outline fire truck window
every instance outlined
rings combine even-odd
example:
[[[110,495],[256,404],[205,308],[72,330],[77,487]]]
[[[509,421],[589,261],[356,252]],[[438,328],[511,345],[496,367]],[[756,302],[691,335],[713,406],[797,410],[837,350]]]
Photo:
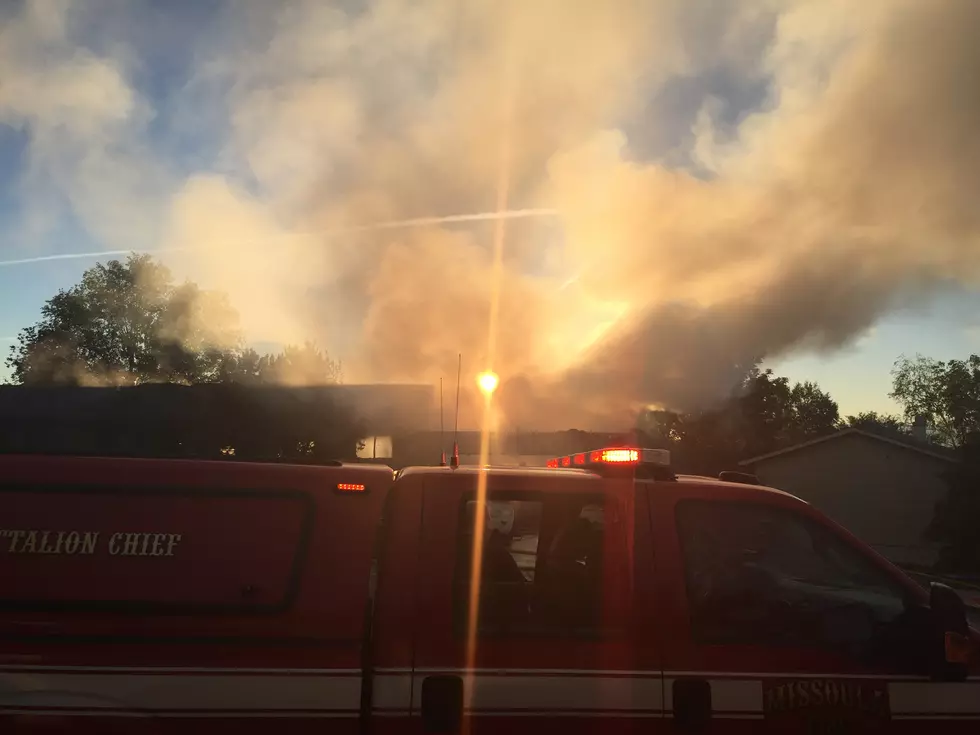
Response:
[[[683,553],[693,637],[703,643],[739,643],[829,649],[865,658],[901,622],[906,610],[904,590],[874,562],[830,530],[799,514],[763,505],[692,501],[678,505],[677,520]]]
[[[581,501],[571,503],[547,500],[488,500],[486,522],[479,587],[478,630],[481,635],[516,635],[533,634],[565,635],[589,629],[595,625],[601,599],[603,506]],[[471,569],[475,502],[469,501],[464,505],[458,551],[454,606],[457,630],[463,633],[469,620],[468,614],[472,590]]]

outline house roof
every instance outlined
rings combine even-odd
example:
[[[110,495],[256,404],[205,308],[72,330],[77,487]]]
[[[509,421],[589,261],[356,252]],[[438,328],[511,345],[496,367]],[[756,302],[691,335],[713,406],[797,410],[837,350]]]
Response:
[[[0,386],[0,419],[12,425],[118,423],[127,424],[138,419],[145,422],[183,419],[194,420],[210,413],[216,415],[226,410],[228,399],[245,400],[275,416],[279,412],[295,410],[314,412],[336,404],[345,407],[353,413],[368,432],[385,433],[431,423],[435,389],[428,385],[382,384],[348,384],[302,387],[269,385],[205,384],[187,386],[174,384],[145,384],[127,387],[28,386]]]
[[[739,461],[739,466],[747,466],[779,456],[790,454],[816,445],[850,436],[860,436],[908,450],[937,459],[949,462],[956,462],[957,458],[954,452],[943,447],[922,444],[911,440],[907,441],[855,428],[849,428],[840,430],[827,435],[762,455]]]

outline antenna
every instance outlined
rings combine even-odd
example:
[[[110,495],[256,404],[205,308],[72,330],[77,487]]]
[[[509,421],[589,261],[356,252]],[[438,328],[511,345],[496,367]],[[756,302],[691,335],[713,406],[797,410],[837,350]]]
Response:
[[[454,428],[454,432],[453,453],[451,459],[451,467],[455,469],[459,466],[458,428],[459,405],[461,370],[461,352],[458,357],[457,387]]]
[[[440,466],[447,466],[445,447],[444,449],[444,420],[443,397],[443,378],[440,376]]]

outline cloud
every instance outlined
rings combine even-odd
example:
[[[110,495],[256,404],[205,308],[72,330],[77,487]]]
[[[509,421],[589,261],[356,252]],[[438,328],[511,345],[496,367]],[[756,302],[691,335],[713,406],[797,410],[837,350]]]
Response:
[[[970,344],[980,345],[980,325],[972,325],[963,328],[963,334]]]
[[[159,103],[133,86],[124,55],[101,55],[76,44],[72,23],[86,7],[33,4],[0,39],[0,65],[40,93],[31,101],[0,92],[0,119],[32,131],[32,170],[54,180],[95,237],[111,249],[129,224],[155,247],[190,246],[188,261],[201,282],[229,290],[252,337],[280,342],[312,336],[343,354],[348,380],[429,380],[452,375],[460,351],[471,375],[491,363],[504,379],[498,392],[507,419],[525,426],[620,423],[639,405],[693,406],[718,399],[754,361],[804,350],[833,350],[850,343],[895,307],[923,302],[951,279],[971,286],[980,268],[980,215],[973,202],[980,174],[980,99],[973,81],[980,66],[980,6],[968,0],[942,2],[810,0],[727,4],[669,1],[377,1],[360,4],[234,2],[223,6],[219,31],[192,42],[192,73],[167,110],[183,131],[207,122],[201,136],[220,141],[210,164],[177,178],[147,132]],[[670,85],[715,75],[719,70],[768,91],[752,110],[712,91],[682,112],[665,103]],[[487,212],[496,208],[553,210],[555,216],[483,223],[433,221],[444,215]],[[647,148],[639,159],[630,136],[667,140],[655,131],[686,131],[659,151]],[[364,224],[421,219],[414,229],[357,229]]]
[[[5,20],[0,29],[0,123],[22,130],[28,135],[27,166],[22,182],[27,244],[54,227],[57,220],[65,215],[64,207],[79,220],[94,240],[105,246],[151,248],[159,234],[156,220],[162,195],[170,187],[165,164],[146,149],[145,129],[153,114],[152,106],[129,82],[122,59],[87,48],[75,39],[84,8],[66,0],[27,0],[19,14]]]
[[[797,349],[835,349],[854,339],[891,308],[927,297],[949,276],[973,284],[979,271],[977,214],[973,205],[980,141],[972,130],[980,118],[977,96],[967,80],[980,66],[976,40],[980,7],[966,1],[931,5],[915,3],[870,3],[859,12],[829,3],[800,3],[782,13],[768,58],[774,78],[768,108],[746,118],[732,140],[699,140],[715,173],[707,180],[656,165],[640,166],[624,158],[622,137],[604,133],[551,159],[552,204],[566,215],[568,243],[578,261],[600,262],[578,280],[594,292],[627,294],[637,313],[607,337],[569,378],[626,410],[639,396],[692,406],[719,391],[747,362]],[[601,256],[593,244],[599,236],[605,240]]]

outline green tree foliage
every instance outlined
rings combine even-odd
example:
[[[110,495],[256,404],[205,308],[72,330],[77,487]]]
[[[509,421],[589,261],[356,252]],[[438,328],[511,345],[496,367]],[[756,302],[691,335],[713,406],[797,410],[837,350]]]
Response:
[[[836,402],[814,382],[790,384],[787,378],[775,376],[771,370],[760,371],[756,369],[751,372],[744,383],[741,392],[732,399],[732,409],[739,415],[738,428],[742,435],[742,457],[756,456],[831,433],[839,426],[839,410]]]
[[[260,385],[268,374],[266,369],[269,359],[267,355],[261,355],[252,348],[247,347],[234,354],[228,354],[221,367],[221,383],[234,383],[244,385]]]
[[[888,414],[882,414],[875,411],[867,411],[854,415],[848,415],[843,422],[844,427],[858,429],[872,433],[900,438],[910,436],[910,426],[899,417]]]
[[[149,382],[210,383],[220,379],[222,368],[233,354],[228,349],[238,345],[237,314],[222,294],[200,290],[194,283],[174,284],[169,270],[146,255],[131,255],[124,264],[116,259],[86,270],[79,284],[59,292],[43,305],[41,321],[22,330],[5,363],[11,370],[13,382],[27,385],[56,384],[133,385]]]
[[[821,390],[815,382],[796,383],[790,391],[789,406],[789,424],[786,439],[792,442],[804,441],[825,435],[839,428],[840,420],[838,405],[827,392]]]
[[[282,353],[272,356],[267,356],[261,370],[264,381],[288,385],[318,385],[341,383],[342,372],[340,363],[331,359],[328,354],[318,348],[314,343],[307,341],[301,346],[287,345]]]
[[[763,454],[835,431],[840,424],[838,407],[831,397],[813,382],[791,384],[787,378],[775,375],[772,371],[753,368],[730,397],[719,405],[706,410],[683,413],[664,411],[647,411],[640,417],[637,428],[656,446],[671,449],[674,465],[685,471],[713,475],[724,469],[733,469],[740,460]]]
[[[123,263],[115,259],[86,270],[79,283],[44,302],[41,321],[22,330],[6,361],[12,372],[12,382],[27,385],[136,385],[148,383],[192,384],[225,382],[247,385],[315,386],[340,383],[342,375],[340,364],[309,340],[300,346],[287,345],[280,354],[261,355],[251,348],[241,348],[237,313],[223,294],[200,289],[195,283],[175,284],[168,269],[148,256],[133,254]]]
[[[972,355],[967,359],[943,361],[917,355],[913,360],[903,356],[896,362],[893,371],[893,389],[890,395],[903,407],[905,418],[911,422],[918,416],[924,416],[929,424],[934,441],[950,447],[962,447],[968,436],[980,430],[980,356]]]
[[[664,410],[648,410],[639,417],[636,428],[651,448],[670,448],[684,439],[685,428],[681,414]]]
[[[743,449],[744,445],[743,438],[738,428],[740,417],[729,405],[720,410],[712,410],[686,414],[681,417],[682,428],[682,439],[672,453],[672,461],[678,470],[715,476],[721,471],[737,466],[738,461],[744,458]]]
[[[251,348],[241,348],[237,314],[223,294],[203,290],[193,283],[175,284],[168,269],[145,255],[131,255],[125,263],[115,260],[89,268],[76,286],[60,291],[43,305],[40,322],[22,330],[7,359],[14,383],[45,393],[50,402],[72,401],[72,386],[123,386],[131,389],[106,391],[95,401],[97,417],[67,406],[35,422],[34,431],[22,424],[0,432],[0,449],[119,453],[160,456],[231,457],[238,459],[284,459],[308,461],[352,456],[359,434],[356,418],[316,387],[340,383],[342,366],[312,342],[287,347],[279,354],[261,355]],[[52,422],[58,423],[58,432],[49,431]]]
[[[741,445],[741,452],[746,456],[754,456],[769,452],[787,442],[791,421],[791,389],[787,378],[774,375],[772,370],[759,371],[756,367],[747,376],[739,392],[730,399],[728,410],[734,413],[738,436],[734,440]]]
[[[245,385],[267,385],[312,386],[337,384],[342,382],[342,370],[340,362],[333,359],[312,342],[308,341],[301,346],[287,345],[279,354],[260,355],[253,349],[247,348],[228,358],[220,371],[221,381]]]

